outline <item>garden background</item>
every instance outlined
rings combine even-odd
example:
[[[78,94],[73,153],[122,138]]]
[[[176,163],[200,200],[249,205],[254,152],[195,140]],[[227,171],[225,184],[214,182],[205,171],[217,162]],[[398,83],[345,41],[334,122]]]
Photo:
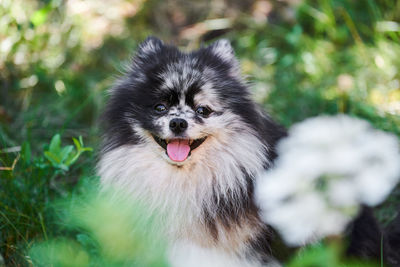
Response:
[[[87,0],[0,0],[0,266],[28,266],[33,264],[28,250],[37,242],[66,234],[79,245],[87,248],[92,246],[90,236],[65,229],[67,223],[55,210],[57,201],[85,194],[97,181],[95,170],[96,158],[101,137],[100,116],[107,98],[107,91],[129,61],[139,43],[149,35],[154,35],[185,50],[194,49],[220,38],[230,39],[241,63],[242,71],[248,78],[256,100],[279,122],[288,127],[294,123],[315,115],[343,113],[366,119],[379,129],[400,135],[400,1],[392,0],[332,0],[301,1],[297,0],[200,0],[196,1],[172,0],[109,0],[105,1]],[[396,216],[396,207],[400,204],[400,189],[375,211],[384,225]],[[76,252],[69,255],[76,258]]]

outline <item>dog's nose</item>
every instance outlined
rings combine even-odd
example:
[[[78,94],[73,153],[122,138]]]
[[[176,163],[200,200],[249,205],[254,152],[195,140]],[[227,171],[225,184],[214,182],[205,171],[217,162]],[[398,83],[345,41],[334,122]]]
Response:
[[[170,121],[169,126],[172,132],[175,132],[173,133],[177,134],[181,133],[187,129],[188,125],[187,121],[183,119],[177,118],[175,118]]]

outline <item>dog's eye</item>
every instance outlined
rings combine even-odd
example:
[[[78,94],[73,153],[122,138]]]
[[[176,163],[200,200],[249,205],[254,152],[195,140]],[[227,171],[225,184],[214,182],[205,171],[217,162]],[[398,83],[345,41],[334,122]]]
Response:
[[[201,106],[197,107],[196,112],[196,113],[202,116],[206,117],[210,115],[211,111],[208,107]]]
[[[156,112],[161,114],[166,112],[167,111],[167,107],[165,105],[161,104],[157,104],[154,108]]]

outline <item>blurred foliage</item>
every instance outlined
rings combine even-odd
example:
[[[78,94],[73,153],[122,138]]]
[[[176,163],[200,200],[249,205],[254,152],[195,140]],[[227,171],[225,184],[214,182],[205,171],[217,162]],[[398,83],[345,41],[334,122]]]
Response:
[[[107,89],[121,72],[138,43],[151,33],[167,41],[191,49],[221,37],[230,39],[242,64],[242,71],[249,77],[256,100],[264,105],[274,118],[286,126],[314,115],[344,113],[367,119],[378,128],[400,135],[400,2],[395,0],[358,1],[354,0],[283,0],[200,0],[196,1],[174,0],[110,0],[106,1],[86,0],[1,0],[0,6],[0,253],[8,266],[22,266],[30,263],[26,248],[30,248],[35,240],[45,240],[67,232],[68,239],[60,239],[35,247],[39,254],[49,249],[66,251],[61,257],[75,255],[76,263],[84,265],[95,255],[84,245],[85,235],[74,235],[60,225],[60,220],[50,203],[55,199],[67,199],[84,193],[93,185],[86,181],[94,180],[95,153],[80,154],[85,150],[81,139],[70,142],[72,137],[82,136],[89,147],[99,148],[100,134],[98,124]],[[400,199],[399,189],[377,213],[385,224],[393,218]],[[61,141],[70,145],[61,147]],[[50,261],[63,261],[59,258]]]
[[[87,190],[84,195],[77,195],[66,201],[57,202],[58,217],[62,218],[64,228],[75,238],[52,239],[34,244],[29,251],[29,258],[35,266],[153,266],[158,267],[167,266],[164,260],[165,243],[159,233],[153,229],[161,225],[155,219],[146,214],[145,209],[125,196],[113,194],[113,190],[98,192],[96,184],[92,185],[92,189]]]
[[[370,267],[377,266],[378,263],[371,263],[364,261],[359,261],[348,259],[344,259],[343,255],[343,249],[342,240],[338,239],[330,240],[313,245],[311,245],[306,248],[298,253],[287,265],[289,267],[337,267],[341,266],[352,267]]]

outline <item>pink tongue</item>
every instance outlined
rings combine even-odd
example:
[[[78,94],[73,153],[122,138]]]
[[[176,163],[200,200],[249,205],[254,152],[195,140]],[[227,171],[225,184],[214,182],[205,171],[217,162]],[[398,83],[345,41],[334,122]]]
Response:
[[[176,139],[178,140],[173,140],[167,144],[167,153],[170,158],[174,161],[179,162],[186,160],[190,151],[189,141],[187,140],[182,140]]]

